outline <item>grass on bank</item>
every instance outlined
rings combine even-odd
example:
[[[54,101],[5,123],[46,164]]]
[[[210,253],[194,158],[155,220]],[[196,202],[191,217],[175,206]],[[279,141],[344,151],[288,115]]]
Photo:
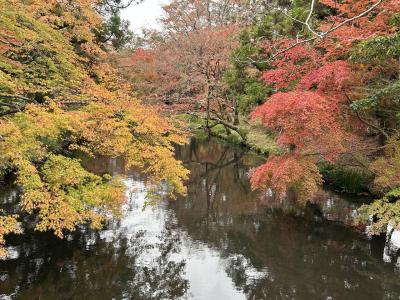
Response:
[[[321,163],[319,166],[320,171],[323,176],[325,183],[340,192],[351,194],[370,194],[370,188],[373,177],[372,175],[358,168],[350,167],[336,164],[326,163]]]
[[[211,134],[216,137],[224,140],[230,143],[238,145],[246,145],[251,149],[261,154],[267,155],[277,153],[279,153],[279,148],[273,135],[267,133],[265,129],[260,124],[250,123],[238,125],[240,131],[246,134],[246,140],[245,142],[238,133],[232,130],[228,130],[221,124],[216,125],[211,128]],[[187,130],[195,132],[196,136],[207,136],[207,132],[204,131],[205,125],[205,120],[192,115],[182,113],[175,116],[184,123]],[[212,125],[216,124],[212,120],[210,123]]]

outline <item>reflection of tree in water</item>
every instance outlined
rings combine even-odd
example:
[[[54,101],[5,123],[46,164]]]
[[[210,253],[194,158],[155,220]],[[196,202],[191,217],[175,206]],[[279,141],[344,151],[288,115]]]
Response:
[[[295,207],[289,202],[275,203],[270,207],[261,206],[256,200],[257,196],[250,191],[246,174],[250,166],[255,166],[248,156],[229,148],[213,143],[203,142],[181,148],[179,156],[189,167],[191,171],[187,200],[170,203],[176,215],[179,228],[185,229],[191,238],[205,243],[219,251],[224,259],[225,270],[237,287],[245,293],[249,299],[303,299],[332,297],[336,299],[383,299],[390,293],[397,298],[400,294],[400,283],[393,267],[382,263],[382,243],[363,239],[359,234],[327,221],[348,217],[337,214],[337,207],[342,210],[345,206],[334,197],[322,195],[317,204],[311,204],[304,207]],[[353,207],[349,206],[346,212],[351,213]],[[321,200],[327,198],[326,203]]]
[[[244,225],[232,229],[227,239],[228,248],[226,252],[227,262],[227,272],[233,279],[236,285],[242,288],[250,299],[263,299],[277,297],[285,299],[303,299],[332,297],[336,299],[384,299],[384,295],[390,291],[397,298],[400,294],[400,287],[397,274],[393,270],[393,266],[384,265],[381,258],[382,248],[372,242],[363,240],[356,234],[341,227],[324,223],[316,223],[293,216],[288,216],[278,212],[267,212],[261,217],[254,216],[253,221],[259,225],[257,230]],[[266,276],[250,281],[244,275],[250,263],[257,270],[266,270]],[[230,259],[234,253],[234,259]]]
[[[160,237],[160,242],[156,244],[159,254],[152,263],[151,266],[144,266],[135,271],[135,276],[131,282],[131,286],[135,288],[126,296],[128,296],[134,299],[176,299],[185,295],[189,287],[189,283],[188,280],[182,278],[186,264],[184,260],[178,261],[178,262],[171,260],[171,255],[180,252],[181,241],[178,235],[167,228]]]
[[[40,234],[26,241],[19,246],[20,258],[2,263],[0,273],[6,276],[5,281],[0,286],[0,294],[10,295],[14,293],[21,299],[120,299],[124,298],[135,299],[176,299],[184,296],[187,292],[189,285],[187,280],[183,278],[185,266],[185,260],[175,261],[171,259],[171,255],[180,251],[181,242],[178,236],[166,228],[159,237],[160,241],[153,244],[146,240],[144,231],[139,232],[129,240],[123,236],[116,236],[111,243],[99,239],[99,235],[90,232],[82,234],[76,233],[70,242],[65,241],[61,242],[48,234]],[[145,256],[153,258],[148,264],[142,261]],[[157,253],[153,257],[149,252]]]
[[[250,193],[250,188],[247,177],[247,172],[246,167],[241,164],[246,155],[243,150],[234,148],[218,143],[199,142],[193,139],[191,144],[185,147],[181,147],[178,156],[185,164],[189,166],[191,172],[188,187],[188,200],[176,201],[177,205],[181,204],[185,205],[193,216],[198,215],[205,216],[202,223],[195,225],[203,228],[202,232],[206,235],[208,230],[213,230],[213,224],[230,224],[232,220],[231,216],[236,215],[237,209],[242,210],[244,205],[250,210],[255,209],[254,194]],[[190,201],[194,198],[201,198],[204,202]],[[234,187],[229,185],[234,183]],[[226,201],[230,205],[225,205]],[[192,216],[184,214],[190,218]],[[245,199],[240,198],[244,195]]]
[[[169,228],[165,228],[154,240],[149,241],[145,231],[135,232],[131,238],[126,232],[118,230],[121,224],[119,220],[114,220],[109,225],[111,235],[110,240],[101,235],[105,232],[88,231],[84,229],[69,235],[66,240],[59,240],[50,233],[43,233],[31,232],[25,235],[12,237],[9,241],[14,247],[13,252],[18,254],[18,258],[0,263],[0,295],[8,295],[20,299],[120,299],[124,298],[133,299],[177,299],[186,295],[189,287],[188,281],[184,278],[186,262],[181,259],[172,259],[174,254],[181,251],[181,238]],[[110,160],[105,158],[94,161],[88,161],[88,166],[98,173],[122,173],[124,169],[122,160]],[[8,189],[4,189],[0,195],[1,208],[11,212],[18,198],[18,194],[14,186]],[[31,231],[33,227],[25,229]],[[136,178],[136,174],[131,175]]]

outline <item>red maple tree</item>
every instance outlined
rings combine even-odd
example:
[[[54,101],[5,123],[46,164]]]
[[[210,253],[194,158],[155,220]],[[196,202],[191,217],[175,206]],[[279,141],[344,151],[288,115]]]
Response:
[[[395,31],[390,19],[396,11],[400,11],[400,0],[374,2],[366,0],[351,0],[340,2],[329,0],[321,0],[320,3],[331,8],[336,13],[320,21],[317,29],[310,26],[314,5],[311,6],[310,14],[306,21],[298,21],[310,30],[311,37],[303,40],[284,38],[277,39],[264,46],[266,56],[270,67],[262,76],[267,85],[275,86],[276,92],[251,114],[252,119],[261,119],[262,124],[277,134],[277,139],[283,150],[284,154],[280,156],[270,156],[265,164],[251,171],[251,181],[253,189],[272,188],[278,195],[283,195],[287,188],[294,187],[303,192],[303,195],[311,195],[321,180],[316,164],[322,160],[334,161],[349,148],[350,137],[354,138],[349,131],[350,124],[354,123],[349,113],[348,104],[350,98],[360,96],[360,85],[365,85],[377,70],[370,68],[366,70],[362,65],[350,62],[349,55],[351,47],[361,41],[380,35],[390,35]]]

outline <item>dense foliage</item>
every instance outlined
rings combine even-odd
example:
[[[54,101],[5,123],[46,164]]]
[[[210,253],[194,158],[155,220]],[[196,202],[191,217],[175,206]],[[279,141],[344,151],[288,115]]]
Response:
[[[119,12],[125,5],[119,0],[32,1],[2,0],[0,8],[0,175],[14,174],[22,192],[19,213],[37,216],[36,230],[51,230],[60,237],[80,224],[88,223],[94,228],[99,228],[108,213],[117,214],[123,200],[123,187],[118,179],[93,174],[85,170],[75,154],[118,156],[125,157],[127,168],[134,167],[145,171],[153,183],[168,182],[169,194],[186,192],[182,183],[188,172],[174,159],[173,144],[184,142],[185,138],[172,121],[159,116],[157,109],[143,104],[132,96],[139,95],[162,110],[187,113],[189,117],[203,119],[199,123],[211,133],[213,128],[226,137],[235,131],[242,143],[274,139],[279,147],[274,146],[265,163],[250,172],[252,187],[281,198],[287,196],[288,190],[295,190],[301,202],[309,201],[324,181],[357,176],[352,182],[362,184],[362,189],[353,185],[352,191],[368,190],[380,199],[361,208],[357,221],[370,224],[369,229],[372,234],[399,226],[400,148],[399,132],[400,118],[400,0],[312,0],[270,1],[212,0],[208,1],[174,0],[165,7],[160,30],[147,31],[140,44],[116,53],[133,40],[128,23],[120,19]],[[0,219],[0,245],[4,245],[4,235],[22,231],[16,216],[3,213]],[[110,65],[111,58],[119,69],[115,69]]]
[[[398,131],[397,99],[399,95],[396,88],[399,79],[398,44],[398,13],[400,9],[399,1],[348,1],[341,3],[334,1],[319,1],[317,8],[312,0],[311,6],[307,3],[308,13],[305,17],[299,16],[295,10],[283,11],[284,16],[301,27],[294,36],[289,30],[285,36],[273,36],[259,44],[263,51],[257,58],[265,63],[261,78],[272,90],[271,95],[264,104],[257,108],[252,114],[252,118],[261,118],[261,122],[269,129],[277,132],[277,139],[284,151],[284,156],[271,156],[265,165],[252,172],[253,188],[266,187],[282,193],[288,188],[294,188],[307,197],[312,195],[321,181],[317,166],[325,161],[354,166],[372,173],[374,181],[370,188],[379,194],[399,187],[396,179],[398,172]],[[391,192],[382,199],[362,208],[359,220],[366,222],[373,216],[377,223],[370,228],[372,234],[385,229],[387,224],[398,226],[397,193]]]
[[[201,115],[206,118],[208,128],[210,119],[229,130],[235,130],[241,134],[243,142],[259,129],[258,124],[263,124],[265,136],[274,136],[281,149],[270,154],[265,164],[250,173],[253,188],[271,191],[283,198],[289,188],[296,190],[302,201],[310,200],[325,178],[331,180],[339,177],[325,172],[339,170],[340,177],[350,177],[346,173],[366,177],[355,180],[364,186],[350,189],[357,191],[368,189],[371,193],[384,198],[361,210],[359,221],[377,220],[380,224],[371,233],[383,230],[390,223],[397,227],[400,213],[394,191],[399,187],[399,112],[400,2],[396,0],[379,1],[361,0],[334,1],[330,0],[256,1],[175,1],[165,8],[166,14],[163,30],[152,34],[147,49],[138,49],[131,57],[130,78],[145,95],[152,95],[156,102],[166,104],[173,109]],[[234,9],[224,7],[229,2]],[[380,212],[382,206],[391,208]]]
[[[99,228],[108,214],[117,214],[124,199],[122,183],[116,178],[95,175],[84,169],[80,161],[72,157],[72,153],[81,152],[91,156],[100,155],[115,157],[121,156],[125,158],[127,168],[133,167],[143,169],[149,176],[149,180],[156,184],[163,182],[168,183],[170,195],[186,192],[182,180],[186,178],[187,172],[180,163],[174,159],[173,143],[185,143],[185,136],[177,130],[172,122],[160,117],[155,109],[144,105],[130,94],[129,85],[118,77],[115,71],[107,62],[107,51],[111,51],[116,39],[104,41],[98,33],[107,29],[107,20],[98,12],[113,1],[105,3],[87,0],[67,1],[34,1],[2,0],[0,7],[0,175],[15,174],[17,183],[22,192],[18,213],[36,215],[36,229],[41,231],[50,230],[62,238],[66,229],[72,231],[80,224],[89,223],[92,228]],[[0,218],[0,246],[4,245],[4,235],[13,232],[20,232],[23,226],[17,223],[15,215],[5,215]]]
[[[212,127],[222,125],[226,131],[233,130],[240,132],[237,127],[239,120],[239,105],[237,99],[229,91],[227,81],[224,75],[229,66],[231,53],[239,46],[237,37],[240,31],[246,24],[250,24],[259,9],[261,1],[252,1],[230,0],[226,1],[214,0],[210,1],[174,0],[168,5],[164,7],[164,17],[160,20],[163,26],[162,30],[147,33],[147,47],[138,49],[133,53],[129,53],[120,58],[123,73],[131,79],[137,91],[147,99],[151,100],[169,111],[190,113],[204,119],[208,130]]]

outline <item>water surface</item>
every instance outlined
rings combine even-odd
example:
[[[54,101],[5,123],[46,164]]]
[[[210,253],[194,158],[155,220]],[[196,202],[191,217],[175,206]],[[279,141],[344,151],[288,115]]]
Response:
[[[177,149],[177,155],[191,171],[188,187],[188,196],[173,202],[165,200],[154,206],[143,209],[146,193],[146,181],[137,174],[128,174],[126,195],[128,200],[121,220],[111,221],[104,231],[96,232],[82,229],[62,241],[47,233],[31,233],[10,239],[10,259],[0,263],[0,299],[257,299],[400,299],[400,277],[397,264],[396,248],[385,246],[385,239],[370,239],[345,225],[349,223],[359,203],[322,190],[313,202],[303,207],[295,204],[295,195],[289,195],[285,201],[278,201],[270,197],[263,197],[250,191],[247,171],[262,162],[257,156],[217,142],[192,140],[190,144]],[[89,167],[95,172],[123,173],[123,165],[119,160],[98,160],[89,163]],[[3,188],[1,195],[2,207],[10,210],[19,196],[14,188]]]

